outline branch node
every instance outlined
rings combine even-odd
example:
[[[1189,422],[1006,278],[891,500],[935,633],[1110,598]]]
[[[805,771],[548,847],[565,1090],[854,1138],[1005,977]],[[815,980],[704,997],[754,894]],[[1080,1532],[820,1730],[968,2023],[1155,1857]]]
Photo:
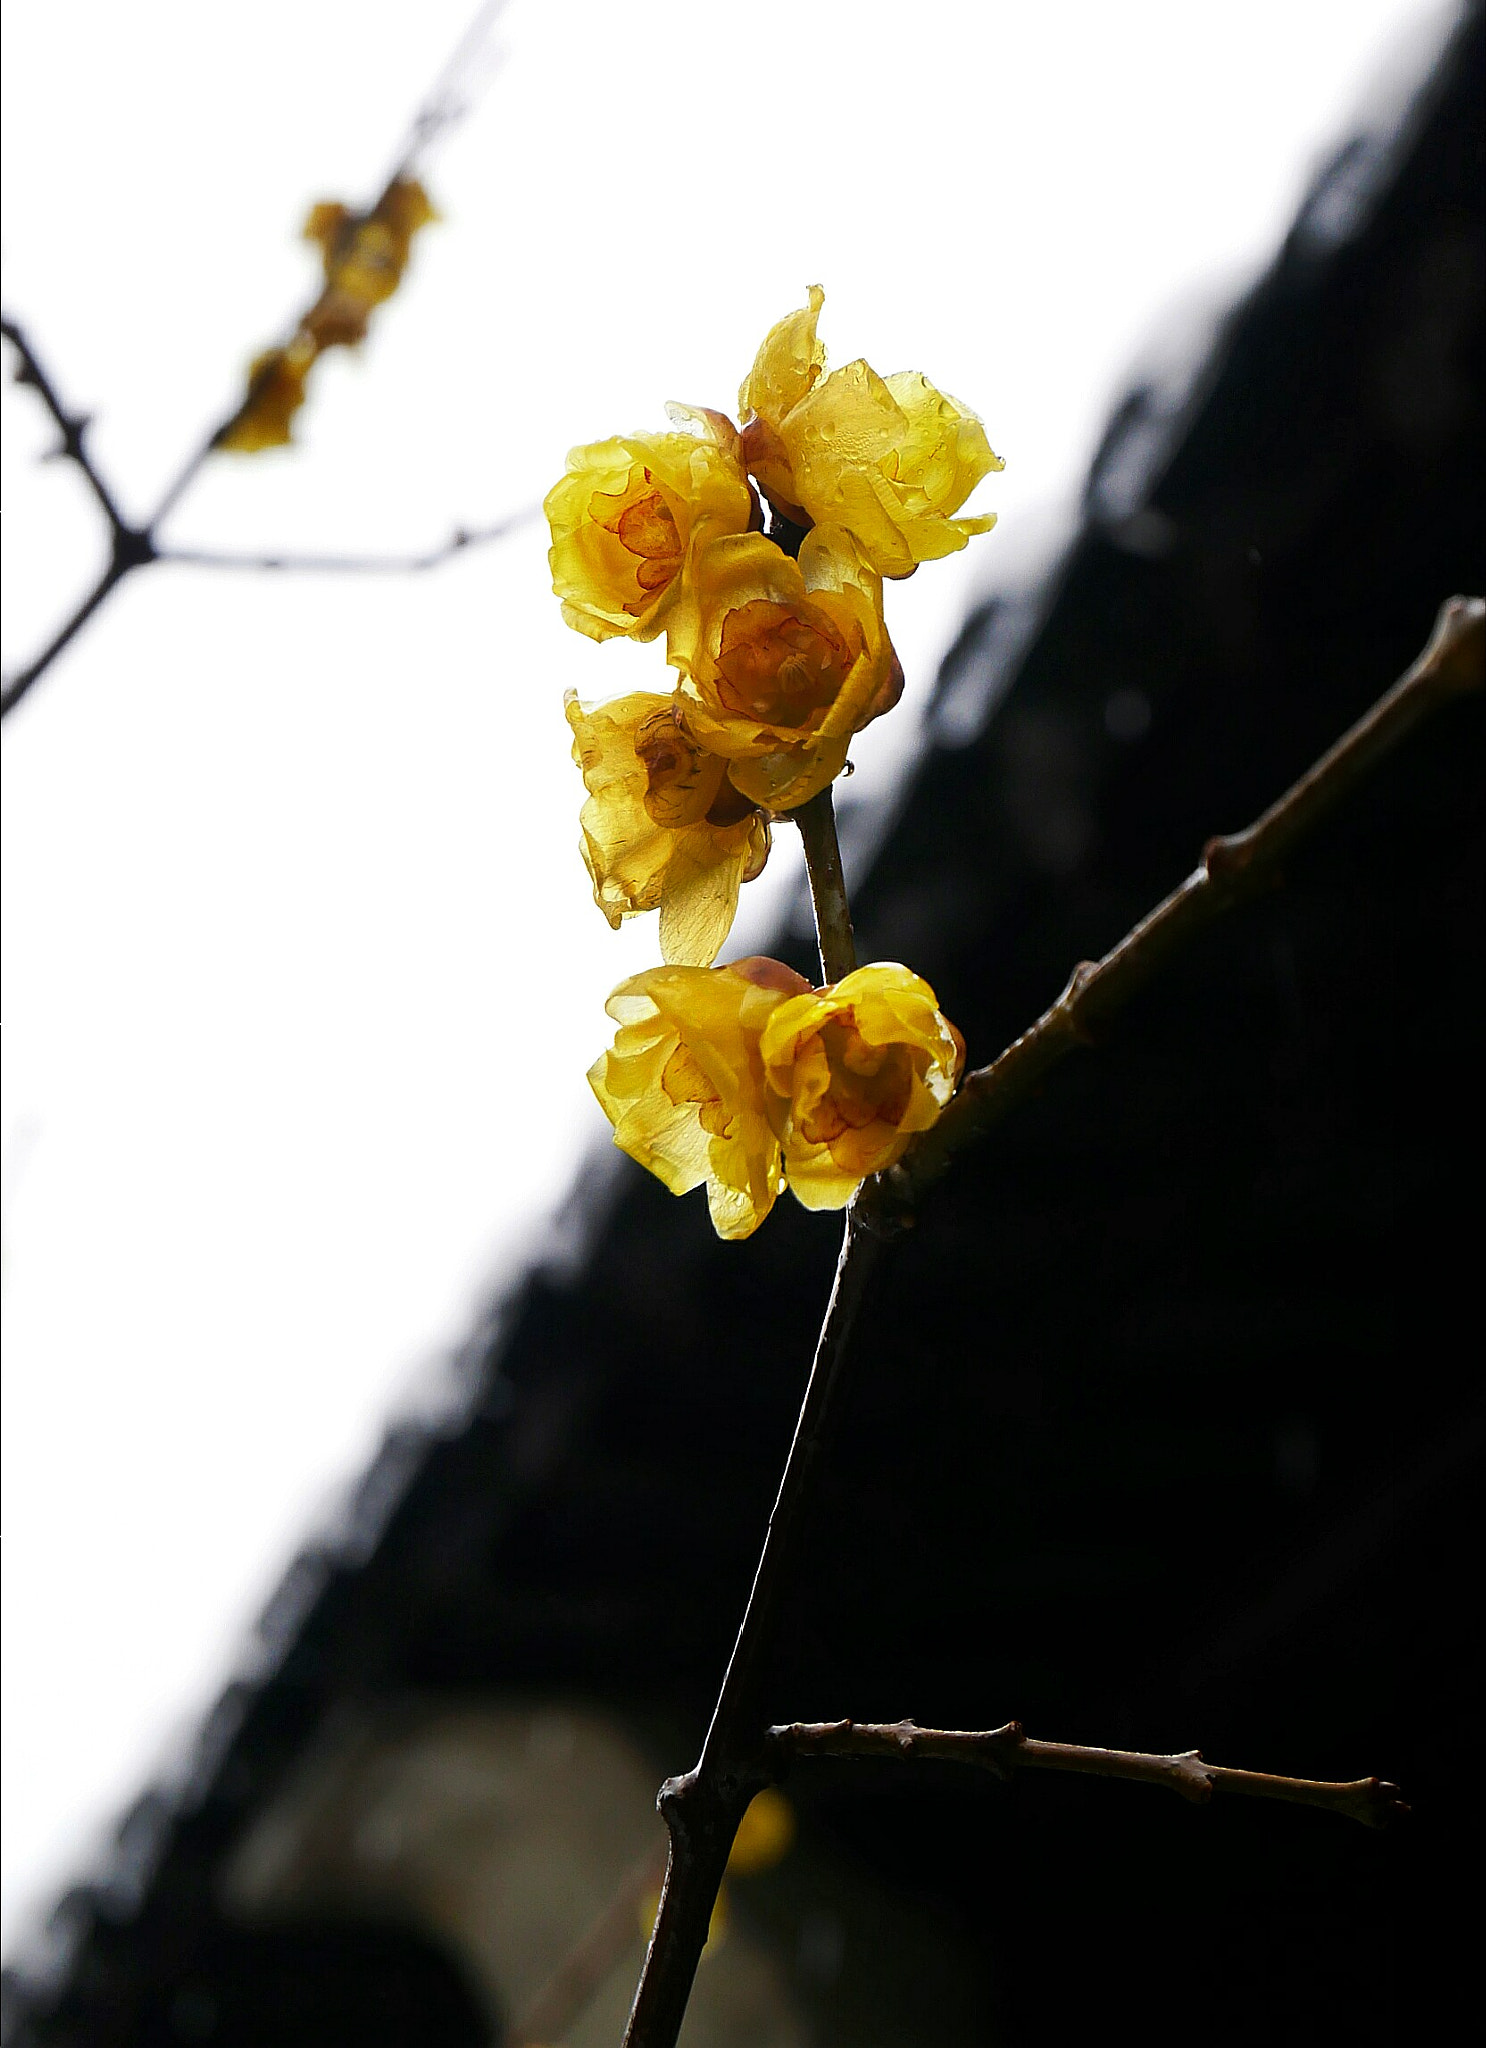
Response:
[[[1088,987],[1097,981],[1099,974],[1099,964],[1085,959],[1076,964],[1054,1007],[1054,1012],[1059,1016],[1066,1031],[1081,1045],[1091,1047],[1096,1043],[1095,1035],[1082,1020],[1079,1011],[1080,1000]]]
[[[113,529],[111,567],[116,579],[137,568],[145,566],[157,559],[158,551],[150,530],[119,525]]]

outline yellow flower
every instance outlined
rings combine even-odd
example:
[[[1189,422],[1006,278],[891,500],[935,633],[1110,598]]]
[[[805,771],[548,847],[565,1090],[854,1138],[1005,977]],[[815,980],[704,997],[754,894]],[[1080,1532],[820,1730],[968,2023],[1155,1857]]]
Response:
[[[360,217],[338,202],[316,203],[302,233],[321,247],[326,285],[286,346],[261,353],[250,366],[247,393],[238,412],[217,437],[217,448],[248,454],[292,442],[292,420],[305,401],[307,376],[321,351],[329,347],[354,345],[364,339],[371,310],[395,292],[408,262],[413,234],[437,216],[422,185],[412,180],[394,180],[371,213]]]
[[[311,209],[302,234],[321,248],[326,290],[304,319],[303,328],[321,348],[354,345],[364,338],[371,310],[395,294],[406,268],[415,232],[438,217],[422,185],[412,180],[394,180],[371,213],[360,217],[339,202],[319,202]]]
[[[573,735],[573,754],[589,793],[581,813],[584,858],[593,881],[595,901],[615,929],[627,915],[659,909],[661,951],[665,961],[705,967],[715,958],[733,922],[741,883],[753,879],[763,868],[771,845],[767,820],[727,779],[727,762],[702,752],[679,725],[673,699],[644,691],[586,708],[571,691],[564,700]]]
[[[1005,466],[989,446],[981,421],[915,371],[882,378],[860,359],[826,376],[825,353],[815,333],[824,293],[813,285],[808,304],[773,327],[740,391],[743,459],[772,503],[795,521],[847,527],[881,575],[903,578],[921,562],[949,554],[994,524],[994,515],[953,517],[986,473]]]
[[[762,534],[745,534],[716,541],[698,557],[688,591],[668,628],[668,656],[682,672],[682,716],[700,746],[729,760],[731,779],[746,796],[775,811],[795,808],[840,773],[852,734],[898,701],[904,679],[883,624],[881,582],[845,531],[820,526],[807,534],[796,562]]]
[[[238,412],[217,437],[217,448],[240,453],[257,453],[267,448],[286,445],[292,441],[291,422],[306,398],[306,377],[316,358],[315,346],[302,333],[286,348],[276,348],[259,355],[249,367],[247,393]]]
[[[588,1080],[614,1127],[614,1142],[680,1195],[705,1182],[712,1224],[722,1238],[745,1239],[759,1226],[783,1188],[780,1145],[771,1121],[759,1039],[771,1013],[809,984],[776,961],[754,958],[720,968],[670,966],[649,970],[618,985],[605,1007],[620,1026],[613,1048],[591,1067]]]
[[[566,623],[597,641],[620,634],[647,641],[660,633],[697,549],[720,536],[744,533],[757,519],[757,504],[736,454],[736,433],[720,414],[684,413],[698,430],[617,438],[576,448],[569,453],[567,471],[543,502],[554,540],[548,558]]]
[[[953,1093],[964,1061],[964,1040],[939,1011],[930,985],[899,964],[881,963],[859,968],[831,987],[799,994],[775,1007],[764,1026],[761,1045],[789,1186],[804,1206],[821,1210],[844,1207],[863,1178],[889,1168],[904,1152],[912,1135],[933,1125]]]

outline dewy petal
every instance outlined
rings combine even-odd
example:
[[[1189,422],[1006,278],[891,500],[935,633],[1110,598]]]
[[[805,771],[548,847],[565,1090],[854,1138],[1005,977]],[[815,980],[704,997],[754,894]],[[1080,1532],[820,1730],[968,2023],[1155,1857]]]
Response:
[[[915,371],[881,378],[861,361],[837,371],[813,388],[779,427],[799,502],[816,522],[832,521],[850,529],[881,574],[901,577],[919,564],[961,549],[972,533],[988,530],[992,515],[961,519],[952,517],[985,475],[1004,466],[990,447],[981,421]]]
[[[669,964],[708,966],[725,941],[735,913],[740,884],[762,871],[769,851],[769,825],[756,809],[743,809],[726,781],[725,763],[701,752],[673,717],[673,699],[642,691],[596,706],[585,706],[569,691],[565,710],[574,735],[573,754],[589,794],[580,814],[583,856],[593,884],[595,902],[614,929],[627,916],[660,909],[662,954]],[[713,812],[730,822],[713,823]]]
[[[896,963],[877,963],[854,971],[835,986],[796,995],[771,1013],[759,1041],[766,1075],[778,1105],[775,1112],[789,1185],[806,1207],[840,1208],[866,1175],[883,1171],[901,1157],[913,1133],[930,1127],[952,1094],[964,1060],[963,1040],[940,1011],[930,985]]]
[[[677,1193],[706,1181],[713,1225],[724,1238],[743,1238],[756,1229],[784,1187],[779,1142],[770,1119],[770,1098],[759,1050],[760,1034],[770,1014],[796,992],[801,980],[778,963],[750,959],[733,968],[662,967],[632,978],[615,989],[607,1006],[620,1025],[613,1050],[595,1063],[588,1079],[614,1127],[615,1141]]]
[[[657,636],[685,586],[687,566],[697,549],[722,535],[745,533],[756,517],[756,501],[736,454],[736,435],[701,423],[707,431],[633,435],[585,445],[569,452],[567,471],[543,501],[553,536],[548,562],[566,622],[596,640],[622,635],[644,640]]]
[[[739,392],[740,417],[746,421],[751,414],[775,427],[807,394],[824,372],[826,355],[815,330],[825,295],[819,285],[809,287],[806,306],[785,316],[768,333]]]

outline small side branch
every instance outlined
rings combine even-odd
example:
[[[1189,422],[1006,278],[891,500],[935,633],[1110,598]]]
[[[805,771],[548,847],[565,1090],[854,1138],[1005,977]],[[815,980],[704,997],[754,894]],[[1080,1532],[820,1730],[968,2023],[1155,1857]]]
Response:
[[[936,1125],[921,1136],[876,1189],[875,1202],[886,1211],[909,1211],[957,1155],[983,1137],[1038,1086],[1050,1070],[1075,1049],[1094,1043],[1098,1032],[1179,949],[1233,905],[1272,880],[1290,850],[1436,707],[1479,689],[1486,678],[1486,605],[1480,597],[1455,597],[1442,606],[1430,641],[1410,670],[1325,754],[1249,828],[1209,841],[1194,872],[1099,961],[1079,963],[1058,1000],[991,1064],[970,1073]]]
[[[107,520],[113,538],[134,533],[120,509],[109,484],[93,460],[85,442],[90,416],[70,413],[21,325],[7,316],[0,319],[0,332],[14,347],[20,360],[14,374],[14,383],[34,389],[60,433],[61,443],[53,452],[54,456],[71,462],[78,469]],[[138,534],[134,537],[143,542],[145,536]]]
[[[458,528],[446,542],[417,554],[358,555],[276,552],[261,554],[167,547],[158,550],[157,559],[163,562],[230,571],[327,574],[417,574],[439,567],[467,549],[485,546],[508,536],[536,518],[541,508],[532,505],[492,525],[474,529]]]
[[[1160,1755],[1046,1741],[1028,1737],[1017,1721],[989,1731],[951,1731],[920,1727],[911,1721],[881,1724],[842,1721],[782,1724],[768,1730],[768,1750],[781,1774],[799,1757],[829,1756],[908,1759],[929,1758],[975,1766],[1004,1777],[1017,1768],[1077,1773],[1164,1786],[1191,1802],[1207,1803],[1215,1790],[1304,1805],[1348,1817],[1371,1827],[1383,1827],[1410,1811],[1395,1785],[1374,1777],[1350,1781],[1315,1781],[1211,1765],[1196,1751]]]

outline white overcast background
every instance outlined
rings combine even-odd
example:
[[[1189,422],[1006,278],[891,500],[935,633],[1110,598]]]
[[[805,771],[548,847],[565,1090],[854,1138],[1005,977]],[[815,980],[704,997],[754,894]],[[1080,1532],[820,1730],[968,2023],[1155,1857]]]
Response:
[[[652,919],[612,936],[593,907],[575,846],[579,794],[560,699],[662,684],[658,650],[593,645],[561,626],[539,525],[422,578],[247,575],[159,566],[130,581],[5,725],[5,1935],[10,1942],[93,1855],[111,1818],[173,1754],[227,1676],[276,1577],[552,1213],[604,1126],[582,1077],[607,1035],[604,994],[658,955]],[[887,594],[910,697],[859,744],[857,792],[888,787],[969,594],[1030,577],[1066,523],[1108,408],[1137,361],[1170,357],[1270,256],[1313,172],[1361,110],[1387,110],[1437,49],[1455,10],[1420,0],[1041,0],[813,0],[512,0],[481,99],[427,171],[441,213],[364,350],[320,365],[293,451],[213,460],[166,530],[180,546],[412,550],[539,501],[572,442],[663,423],[666,398],[729,408],[764,330],[821,281],[831,359],[921,370],[982,414],[1007,468],[978,494],[999,529]],[[367,201],[472,13],[472,1],[11,0],[5,44],[5,308],[27,327],[131,514],[140,515],[314,289],[315,257],[296,232],[316,197]],[[105,536],[32,393],[5,389],[6,667],[25,661],[97,571]],[[733,951],[757,945],[792,883],[797,851],[784,833]]]

